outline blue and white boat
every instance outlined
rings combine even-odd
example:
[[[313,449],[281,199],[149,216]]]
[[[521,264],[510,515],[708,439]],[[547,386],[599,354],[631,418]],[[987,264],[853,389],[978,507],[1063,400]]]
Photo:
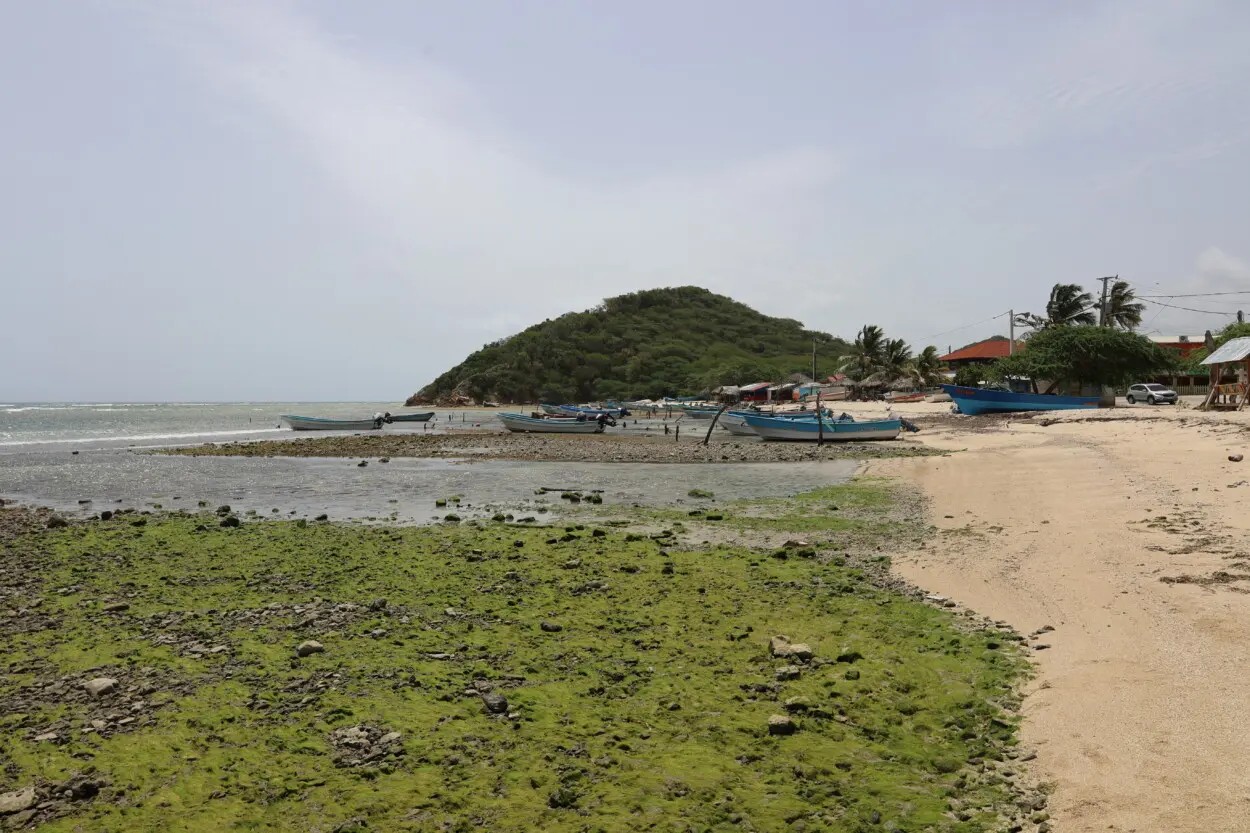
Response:
[[[744,420],[758,435],[766,440],[782,440],[815,442],[821,439],[830,442],[893,440],[901,433],[903,425],[900,419],[860,421],[849,419],[825,420],[782,418],[748,414]]]
[[[1044,394],[1020,393],[1011,391],[949,385],[942,385],[943,390],[949,395],[961,414],[970,415],[1032,411],[1091,409],[1099,407],[1099,396],[1064,396]]]
[[[583,418],[571,417],[555,417],[539,418],[517,413],[498,413],[497,417],[509,431],[521,433],[553,433],[590,434],[603,432],[604,426],[595,419],[588,417]]]
[[[385,418],[381,416],[365,419],[338,419],[282,414],[279,419],[286,422],[292,430],[336,430],[345,431],[381,429]]]

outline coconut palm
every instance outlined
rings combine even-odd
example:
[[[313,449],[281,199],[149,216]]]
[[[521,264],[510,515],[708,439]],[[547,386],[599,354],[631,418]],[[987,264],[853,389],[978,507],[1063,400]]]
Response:
[[[1036,330],[1047,329],[1058,326],[1077,325],[1092,325],[1098,321],[1094,312],[1094,297],[1076,284],[1055,284],[1052,288],[1044,317],[1031,313],[1024,313],[1017,315],[1015,320],[1017,325]]]
[[[933,388],[943,380],[941,365],[937,348],[931,345],[925,348],[914,360],[912,364],[911,373],[916,386],[920,388]]]
[[[853,379],[861,380],[877,372],[880,368],[887,344],[887,340],[882,329],[875,325],[865,325],[856,337],[850,355],[845,358],[839,368],[840,372],[846,373]]]
[[[1145,306],[1136,300],[1135,293],[1127,281],[1117,280],[1110,286],[1106,306],[1106,314],[1102,323],[1107,326],[1119,327],[1126,330],[1131,330],[1140,325]]]

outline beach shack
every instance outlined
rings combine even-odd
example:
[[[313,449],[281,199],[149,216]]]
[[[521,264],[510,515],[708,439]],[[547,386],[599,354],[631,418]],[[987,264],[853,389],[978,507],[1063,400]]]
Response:
[[[1232,339],[1211,353],[1202,363],[1210,369],[1210,388],[1207,398],[1201,407],[1207,409],[1242,410],[1250,397],[1250,336]],[[1230,375],[1235,381],[1224,383]]]
[[[739,397],[742,402],[763,402],[769,400],[769,394],[770,382],[761,382],[742,386],[739,389]]]

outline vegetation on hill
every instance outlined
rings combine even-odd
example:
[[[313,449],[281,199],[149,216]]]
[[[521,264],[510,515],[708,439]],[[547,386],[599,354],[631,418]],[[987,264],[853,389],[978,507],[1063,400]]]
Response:
[[[1181,361],[1179,367],[1179,372],[1196,375],[1204,375],[1208,372],[1209,368],[1201,363],[1211,354],[1205,347],[1192,352]],[[1215,347],[1218,348],[1234,338],[1250,337],[1250,324],[1244,323],[1230,323],[1213,336]]]
[[[797,320],[766,316],[743,304],[696,286],[641,291],[611,298],[592,310],[564,315],[530,327],[520,333],[485,346],[426,386],[410,402],[432,402],[458,394],[472,398],[517,402],[552,401],[560,402],[663,397],[698,391],[725,384],[745,384],[757,381],[776,381],[796,372],[811,373],[813,339],[819,344],[817,374],[831,374],[848,345],[840,339],[807,329]]]

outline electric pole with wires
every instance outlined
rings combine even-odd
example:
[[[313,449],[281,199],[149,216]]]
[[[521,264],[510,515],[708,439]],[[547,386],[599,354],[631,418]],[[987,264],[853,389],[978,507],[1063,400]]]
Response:
[[[1102,291],[1100,307],[1099,326],[1108,326],[1108,310],[1107,306],[1108,300],[1108,282],[1114,280],[1118,280],[1118,275],[1106,277],[1099,278],[1102,282]]]

